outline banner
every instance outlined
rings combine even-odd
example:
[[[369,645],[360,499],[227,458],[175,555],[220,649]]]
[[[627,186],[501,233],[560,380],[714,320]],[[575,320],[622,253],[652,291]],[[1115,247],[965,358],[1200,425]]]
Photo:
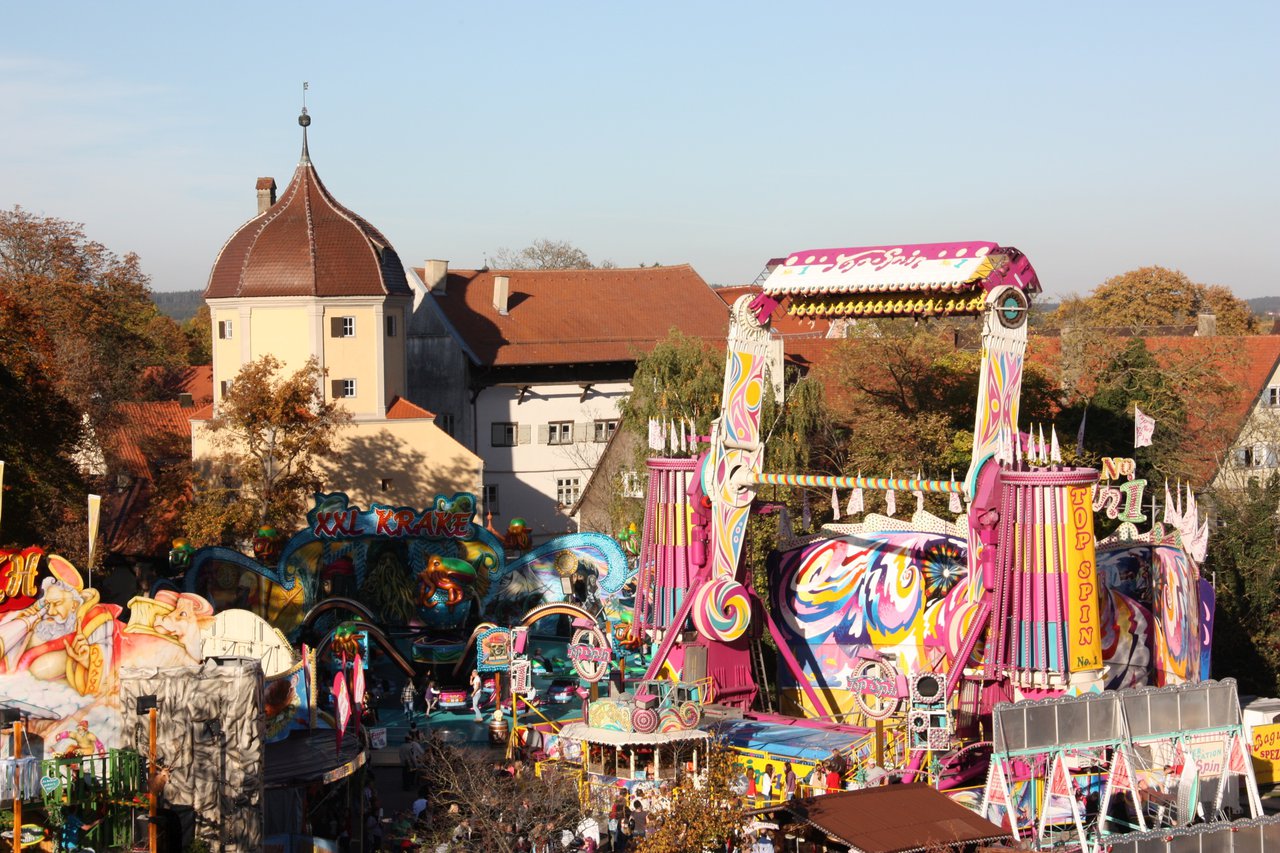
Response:
[[[1250,747],[1256,778],[1259,783],[1273,783],[1280,780],[1280,723],[1275,724],[1257,725],[1253,726]]]
[[[1154,431],[1156,424],[1155,419],[1141,412],[1135,402],[1135,428],[1134,447],[1137,448],[1151,445]]]
[[[1102,669],[1102,657],[1098,581],[1095,551],[1092,499],[1089,486],[1070,484],[1067,488],[1068,513],[1066,521],[1068,616],[1068,665],[1071,672]]]

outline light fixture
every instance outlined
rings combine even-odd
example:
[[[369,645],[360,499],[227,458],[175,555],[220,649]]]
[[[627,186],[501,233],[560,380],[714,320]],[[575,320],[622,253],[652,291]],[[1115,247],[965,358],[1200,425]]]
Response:
[[[137,697],[136,702],[136,711],[138,715],[146,715],[149,710],[154,709],[158,709],[158,697],[154,694],[148,694]]]

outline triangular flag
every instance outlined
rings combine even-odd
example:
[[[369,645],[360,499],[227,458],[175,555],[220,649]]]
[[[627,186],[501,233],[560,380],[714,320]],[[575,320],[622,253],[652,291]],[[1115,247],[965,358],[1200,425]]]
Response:
[[[851,490],[846,507],[846,515],[854,515],[864,513],[864,490],[860,487]]]
[[[1005,794],[1003,773],[999,762],[993,761],[990,765],[985,791],[986,807],[998,806],[1004,808],[1008,808],[1008,800]]]
[[[1247,774],[1250,761],[1244,749],[1241,737],[1237,734],[1233,734],[1228,757],[1228,771],[1235,774]]]
[[[893,517],[896,513],[896,496],[894,490],[889,490],[885,492],[886,510],[886,515]]]
[[[1055,759],[1049,780],[1048,795],[1070,797],[1072,793],[1070,780],[1066,765],[1060,753]]]
[[[1038,427],[1038,451],[1039,463],[1043,465],[1048,463],[1048,449],[1045,441],[1042,423]]]
[[[1130,772],[1127,759],[1123,750],[1116,750],[1109,775],[1109,779],[1113,788],[1127,788],[1130,784]]]
[[[840,509],[837,491],[834,487],[831,492],[831,498],[830,503],[833,516],[833,520],[838,521],[840,518]]]
[[[92,587],[93,564],[100,519],[102,496],[90,494],[88,498],[88,550],[86,570],[86,576],[89,586]]]
[[[801,524],[802,530],[807,531],[811,530],[812,519],[807,490],[802,491],[802,511]]]
[[[1151,445],[1156,422],[1154,418],[1141,412],[1135,402],[1135,420],[1134,449]]]
[[[955,514],[959,514],[963,511],[963,507],[961,497],[959,493],[954,491],[950,493],[949,502],[949,511]]]
[[[650,450],[657,451],[660,449],[659,442],[659,428],[657,419],[651,417],[648,422],[648,446]]]
[[[1084,442],[1087,417],[1087,405],[1083,412],[1077,436],[1077,446],[1076,450],[1077,458],[1083,455],[1084,451]]]
[[[680,450],[682,453],[687,452],[689,445],[687,426],[687,421],[682,419],[680,426]]]
[[[1179,526],[1176,519],[1173,500],[1169,487],[1168,482],[1166,477],[1164,488],[1165,493],[1164,502],[1164,511],[1163,520],[1166,525],[1175,528]]]
[[[351,707],[344,672],[340,670],[335,675],[332,690],[335,700],[336,752],[340,754],[342,735],[351,714]]]
[[[365,696],[365,679],[361,655],[357,651],[354,661],[352,687],[352,701],[357,706],[363,705]]]
[[[1056,463],[1060,463],[1063,461],[1060,447],[1056,431],[1056,426],[1051,425],[1051,435],[1050,458],[1051,462]]]

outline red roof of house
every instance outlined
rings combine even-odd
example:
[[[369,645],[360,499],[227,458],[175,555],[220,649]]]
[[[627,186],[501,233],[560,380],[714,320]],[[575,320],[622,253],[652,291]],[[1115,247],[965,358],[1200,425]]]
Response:
[[[411,293],[401,261],[387,239],[367,221],[338,203],[324,186],[304,150],[304,156],[278,202],[240,227],[224,245],[213,267],[204,295],[205,299],[282,296],[374,296]]]
[[[1161,365],[1170,366],[1177,360],[1200,360],[1217,372],[1236,392],[1228,395],[1225,405],[1199,408],[1192,407],[1188,414],[1188,428],[1198,436],[1193,474],[1198,485],[1207,485],[1217,470],[1220,453],[1234,441],[1280,362],[1280,335],[1255,335],[1238,337],[1218,336],[1199,337],[1157,336],[1143,338],[1147,347]],[[1029,340],[1028,358],[1051,367],[1056,373],[1061,367],[1061,338],[1032,335]]]
[[[122,402],[118,407],[120,417],[118,425],[113,429],[109,439],[112,448],[133,478],[151,479],[151,463],[159,459],[177,456],[189,456],[191,432],[190,420],[198,410],[191,407],[183,407],[178,401]]]
[[[481,365],[499,366],[631,361],[666,337],[671,327],[678,327],[684,334],[717,342],[726,339],[728,315],[723,302],[689,264],[648,268],[573,270],[450,270],[442,293],[433,289],[432,297]],[[494,279],[501,274],[509,278],[508,314],[502,316],[494,306]]]
[[[403,398],[396,396],[388,407],[386,415],[387,419],[409,419],[432,418],[436,417],[433,413]]]

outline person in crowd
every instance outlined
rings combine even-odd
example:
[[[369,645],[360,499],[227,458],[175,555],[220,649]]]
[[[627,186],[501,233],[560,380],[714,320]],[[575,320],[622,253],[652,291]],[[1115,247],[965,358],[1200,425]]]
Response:
[[[784,775],[783,780],[784,796],[786,800],[790,800],[794,798],[796,793],[798,782],[797,774],[789,761],[784,764]]]
[[[469,682],[472,693],[472,707],[476,723],[482,723],[483,719],[480,708],[483,690],[483,682],[477,671],[473,669],[470,676]]]
[[[428,717],[430,717],[439,703],[439,692],[434,679],[429,679],[424,694],[425,712]]]
[[[406,718],[411,720],[414,716],[414,704],[416,693],[412,679],[407,679],[401,695],[402,704]]]
[[[818,762],[809,777],[808,783],[811,790],[811,795],[816,796],[820,796],[826,794],[826,782],[827,776],[826,767],[823,762]]]
[[[773,796],[774,785],[772,764],[766,764],[761,778],[759,790],[763,804],[767,805],[772,802]]]
[[[418,755],[420,747],[411,734],[406,734],[404,741],[398,751],[402,775],[402,790],[407,791],[411,789],[416,776],[419,760]]]
[[[828,792],[835,792],[841,790],[843,786],[842,781],[841,774],[835,762],[828,764],[826,780],[826,788]]]

